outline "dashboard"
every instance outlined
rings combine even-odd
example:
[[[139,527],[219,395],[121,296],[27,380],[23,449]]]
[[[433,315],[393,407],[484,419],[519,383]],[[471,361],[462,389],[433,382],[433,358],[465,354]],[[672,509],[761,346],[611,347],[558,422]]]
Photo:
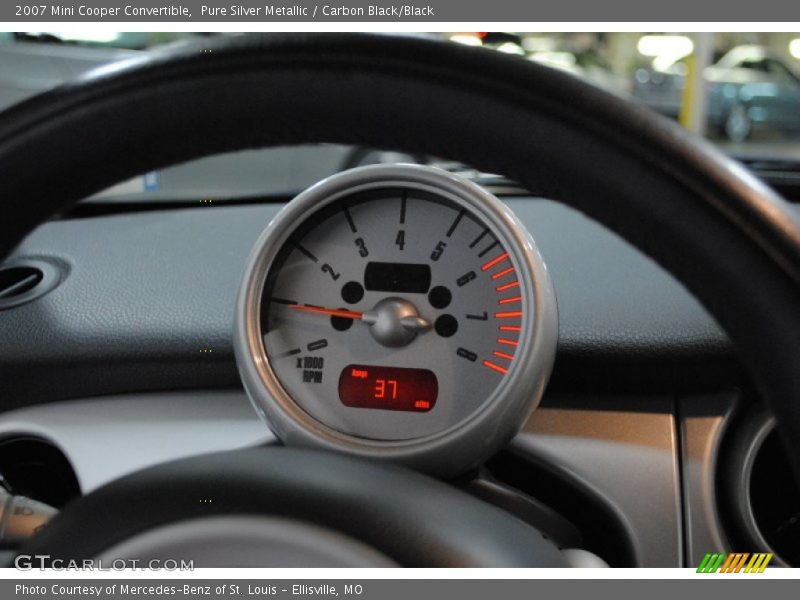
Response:
[[[252,246],[281,208],[279,204],[233,206],[200,205],[186,210],[155,210],[89,218],[65,218],[42,225],[22,243],[9,262],[40,257],[60,268],[61,283],[38,301],[0,312],[0,383],[6,409],[37,403],[95,395],[176,389],[237,388],[241,385],[232,351],[236,298]],[[590,387],[632,392],[668,389],[682,384],[674,375],[681,365],[702,365],[692,373],[703,388],[731,383],[740,373],[726,336],[694,298],[659,266],[604,227],[561,204],[540,198],[512,197],[503,199],[531,233],[546,260],[556,293],[559,313],[558,351],[551,386],[566,392]],[[647,373],[646,382],[636,373]]]

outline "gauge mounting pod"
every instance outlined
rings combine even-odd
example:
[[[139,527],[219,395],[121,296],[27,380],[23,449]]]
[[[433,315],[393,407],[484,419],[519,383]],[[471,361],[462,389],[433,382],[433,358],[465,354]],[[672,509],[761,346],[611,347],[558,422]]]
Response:
[[[377,165],[341,172],[309,188],[285,206],[260,236],[250,256],[236,306],[235,351],[244,386],[256,409],[279,438],[288,445],[316,447],[398,462],[438,475],[455,475],[485,459],[511,440],[540,400],[554,360],[558,329],[556,303],[549,274],[531,236],[503,203],[478,185],[440,169],[415,165]]]

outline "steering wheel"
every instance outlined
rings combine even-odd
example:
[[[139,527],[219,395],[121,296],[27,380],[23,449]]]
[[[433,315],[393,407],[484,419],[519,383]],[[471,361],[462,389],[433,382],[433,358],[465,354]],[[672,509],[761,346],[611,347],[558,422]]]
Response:
[[[65,207],[120,180],[157,168],[215,153],[272,145],[323,142],[352,144],[440,156],[508,176],[537,193],[567,203],[608,226],[669,270],[698,298],[729,334],[759,391],[775,415],[785,442],[800,440],[800,224],[785,201],[735,163],[675,125],[564,74],[501,54],[429,40],[351,34],[243,36],[175,49],[97,71],[82,80],[20,104],[0,117],[0,192],[6,212],[0,223],[0,255],[4,256],[37,225]],[[559,554],[537,532],[504,513],[442,484],[396,467],[300,450],[271,448],[193,458],[131,475],[75,502],[29,545],[28,551],[75,557],[92,556],[150,528],[201,515],[197,495],[206,493],[221,498],[213,514],[269,514],[310,522],[362,542],[402,565],[563,565]],[[800,482],[800,453],[791,450],[794,472]]]

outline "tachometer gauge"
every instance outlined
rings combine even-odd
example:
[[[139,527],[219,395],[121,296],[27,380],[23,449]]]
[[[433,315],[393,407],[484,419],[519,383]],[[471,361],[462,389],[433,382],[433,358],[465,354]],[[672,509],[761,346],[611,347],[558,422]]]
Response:
[[[236,354],[245,387],[262,416],[284,443],[331,448],[371,457],[383,457],[442,474],[453,474],[478,462],[510,439],[539,400],[553,362],[557,332],[556,304],[548,273],[531,237],[501,201],[469,181],[435,168],[407,165],[377,166],[351,170],[326,179],[292,200],[271,223],[257,243],[247,269],[237,308]]]

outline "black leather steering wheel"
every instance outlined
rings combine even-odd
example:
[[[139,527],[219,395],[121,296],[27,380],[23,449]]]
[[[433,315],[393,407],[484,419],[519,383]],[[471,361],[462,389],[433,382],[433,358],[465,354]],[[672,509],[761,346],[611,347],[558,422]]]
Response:
[[[96,72],[83,80],[25,102],[0,117],[0,191],[6,215],[0,222],[0,256],[4,256],[33,228],[60,209],[118,181],[152,169],[214,153],[270,145],[321,142],[349,143],[445,157],[509,176],[536,193],[570,204],[600,221],[658,261],[696,295],[729,334],[789,445],[800,438],[800,223],[785,202],[736,163],[673,124],[566,75],[508,56],[434,41],[368,35],[326,34],[249,36],[221,39],[201,47],[187,46]],[[800,455],[793,447],[790,456],[800,482]],[[208,467],[224,465],[209,458]]]
[[[269,516],[317,525],[355,539],[405,567],[566,567],[566,559],[542,534],[504,511],[476,499],[451,486],[403,468],[330,453],[279,447],[263,447],[218,453],[170,462],[126,476],[93,492],[70,505],[20,552],[27,555],[47,554],[53,558],[80,559],[95,557],[116,543],[171,523],[191,520],[195,523],[220,515]],[[214,560],[224,560],[220,552],[208,566],[219,566]],[[330,565],[294,564],[301,567]]]

